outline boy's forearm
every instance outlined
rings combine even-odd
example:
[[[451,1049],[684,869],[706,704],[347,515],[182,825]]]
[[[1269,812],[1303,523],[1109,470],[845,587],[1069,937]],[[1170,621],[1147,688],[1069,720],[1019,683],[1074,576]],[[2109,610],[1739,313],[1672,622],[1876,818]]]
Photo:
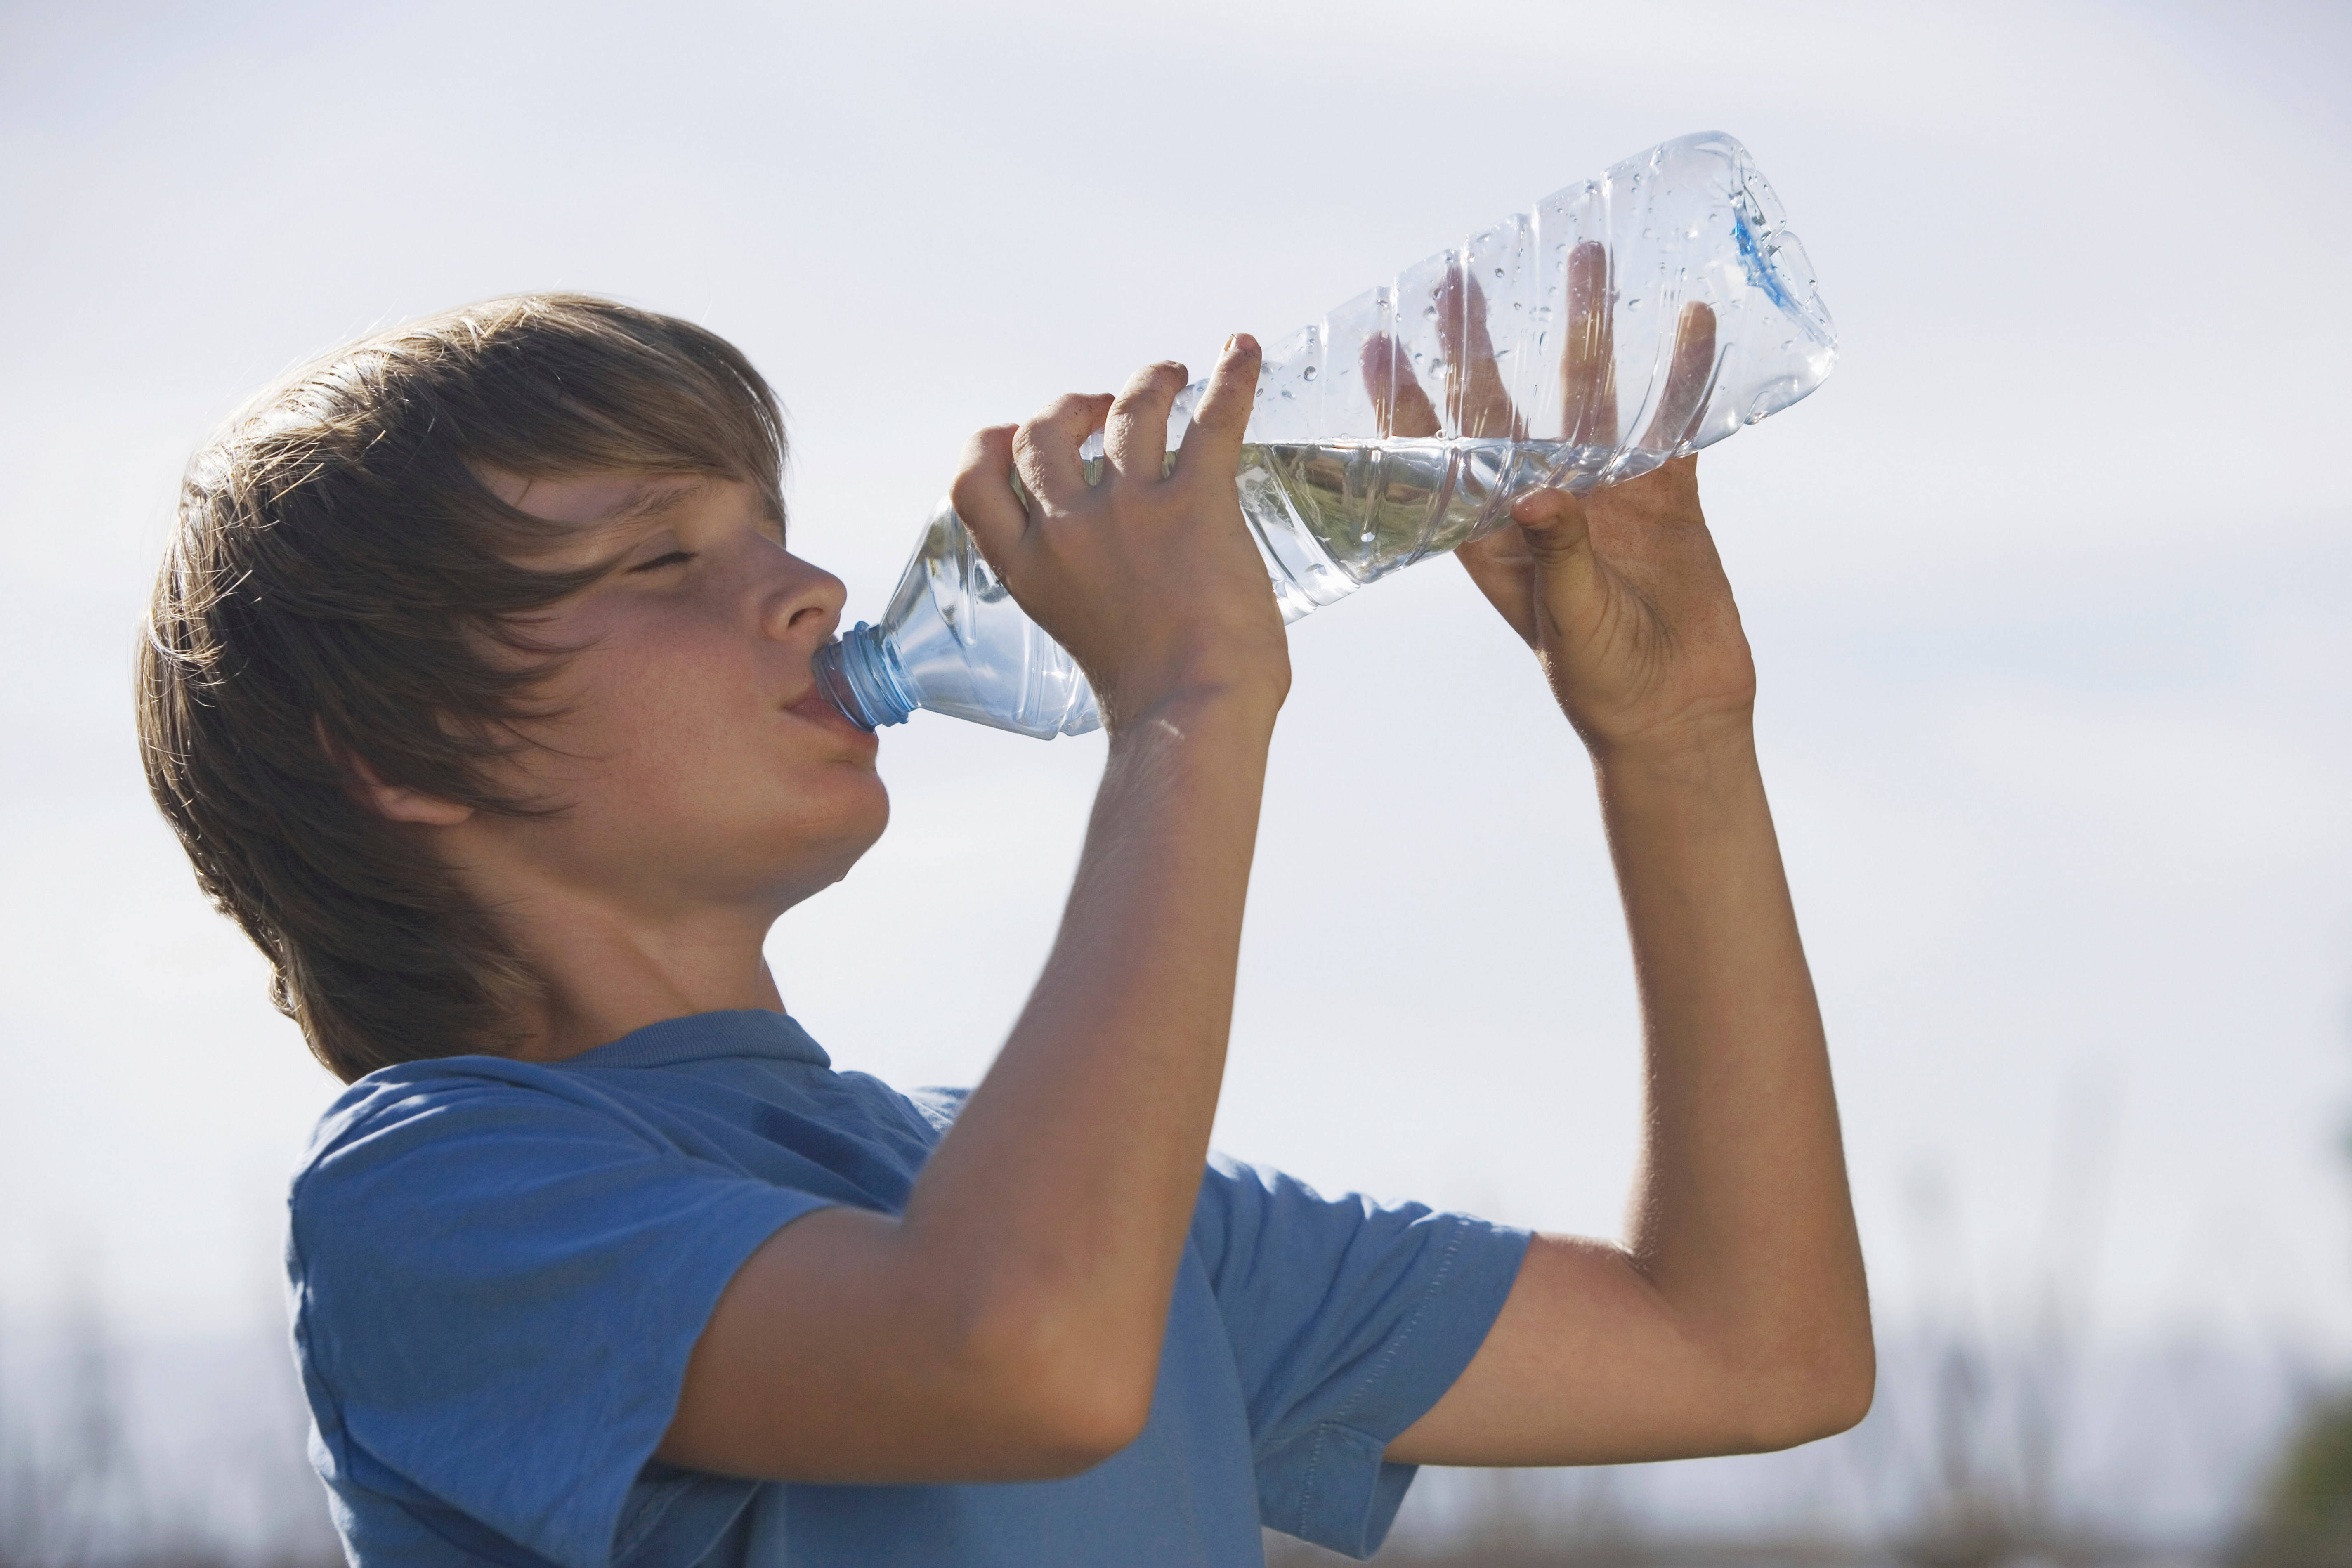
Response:
[[[998,1058],[922,1176],[906,1211],[905,1236],[979,1312],[996,1315],[1009,1335],[1037,1337],[1018,1357],[1067,1368],[1071,1377],[1123,1391],[1138,1422],[1148,1401],[1173,1276],[1194,1206],[1223,1066],[1246,885],[1252,858],[1272,718],[1247,702],[1209,693],[1129,721],[1114,740],[1066,917],[1044,974]]]
[[[1628,1243],[1634,1262],[1687,1324],[1745,1364],[1780,1368],[1791,1377],[1845,1376],[1854,1369],[1817,1364],[1869,1344],[1866,1291],[1848,1191],[1824,1036],[1748,726],[1740,722],[1696,745],[1608,752],[1597,766],[1602,807],[1627,914],[1644,1022],[1647,1109],[1643,1158],[1634,1190]]]

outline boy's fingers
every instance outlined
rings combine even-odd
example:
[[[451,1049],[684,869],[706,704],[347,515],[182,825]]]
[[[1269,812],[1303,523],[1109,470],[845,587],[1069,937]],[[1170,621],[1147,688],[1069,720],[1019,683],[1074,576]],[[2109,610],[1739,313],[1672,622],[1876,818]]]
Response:
[[[1164,470],[1169,415],[1174,399],[1187,379],[1186,367],[1172,362],[1163,362],[1138,370],[1111,405],[1105,425],[1105,455],[1111,468],[1122,477],[1140,476],[1151,481],[1160,478]]]
[[[1685,304],[1678,321],[1675,345],[1666,384],[1657,411],[1639,445],[1652,451],[1671,451],[1688,439],[1704,409],[1715,375],[1717,325],[1714,310],[1705,302],[1694,301]]]
[[[1068,395],[1057,398],[1014,431],[1013,440],[1013,464],[1034,498],[1065,510],[1075,506],[1087,489],[1079,448],[1086,437],[1101,426],[1113,400],[1109,395]]]
[[[1228,480],[1237,472],[1244,433],[1253,412],[1261,357],[1258,342],[1247,333],[1237,333],[1228,340],[1182,441],[1181,465],[1183,469],[1209,468]]]
[[[1435,409],[1406,362],[1401,348],[1393,338],[1384,332],[1370,338],[1359,354],[1362,378],[1374,405],[1377,430],[1383,437],[1421,438],[1437,436],[1442,428]]]
[[[1007,425],[980,430],[967,441],[949,495],[952,507],[999,575],[1027,529],[1028,513],[1012,487],[1014,426]]]
[[[1480,283],[1458,261],[1450,264],[1438,291],[1437,330],[1446,373],[1448,408],[1459,434],[1467,438],[1507,437],[1515,434],[1516,414],[1502,381],[1486,321],[1486,306]]]
[[[1613,377],[1614,361],[1608,251],[1600,242],[1585,241],[1573,247],[1568,264],[1569,325],[1562,353],[1561,372],[1564,438],[1578,445],[1615,447],[1618,438]]]

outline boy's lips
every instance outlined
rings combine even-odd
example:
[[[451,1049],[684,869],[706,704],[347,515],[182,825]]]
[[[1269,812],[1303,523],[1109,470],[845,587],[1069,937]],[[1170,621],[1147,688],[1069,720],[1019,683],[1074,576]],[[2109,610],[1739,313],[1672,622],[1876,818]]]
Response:
[[[864,742],[868,749],[878,748],[878,735],[853,721],[827,699],[820,687],[813,684],[801,697],[784,705],[783,710],[805,721],[827,729],[845,739],[853,739]]]

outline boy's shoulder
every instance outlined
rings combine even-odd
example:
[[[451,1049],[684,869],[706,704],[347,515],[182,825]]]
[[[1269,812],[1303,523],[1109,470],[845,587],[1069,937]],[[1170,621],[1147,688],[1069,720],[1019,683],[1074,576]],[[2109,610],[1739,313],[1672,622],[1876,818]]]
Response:
[[[479,1204],[502,1212],[505,1194],[695,1178],[719,1183],[752,1182],[886,1205],[910,1183],[960,1112],[968,1091],[946,1087],[900,1090],[864,1073],[840,1071],[786,1019],[763,1019],[746,1036],[727,1015],[708,1015],[649,1027],[579,1058],[547,1064],[480,1054],[415,1060],[380,1069],[352,1083],[321,1114],[289,1186],[297,1237],[365,1215],[370,1230],[423,1205]]]
[[[416,1060],[380,1069],[352,1083],[323,1111],[290,1178],[288,1197],[296,1235],[337,1227],[360,1211],[386,1217],[462,1188],[506,1188],[526,1181],[531,1166],[559,1155],[570,1163],[642,1158],[665,1142],[627,1104],[590,1076],[550,1066],[484,1055]]]
[[[413,1059],[377,1069],[352,1082],[321,1114],[302,1161],[305,1174],[362,1143],[386,1138],[446,1138],[484,1118],[511,1125],[594,1119],[656,1142],[666,1142],[640,1117],[657,1084],[674,1093],[708,1092],[704,1071],[729,1060],[791,1064],[835,1079],[865,1080],[866,1074],[833,1074],[828,1057],[794,1022],[780,1015],[719,1012],[679,1016],[639,1028],[604,1046],[560,1061],[541,1062],[483,1053]],[[762,1075],[761,1087],[772,1092],[781,1083]]]
[[[456,1131],[456,1124],[485,1113],[527,1116],[535,1111],[558,1115],[565,1105],[602,1110],[612,1100],[581,1075],[547,1065],[482,1054],[412,1060],[379,1069],[351,1083],[321,1113],[305,1152],[297,1179],[356,1144],[405,1131]]]

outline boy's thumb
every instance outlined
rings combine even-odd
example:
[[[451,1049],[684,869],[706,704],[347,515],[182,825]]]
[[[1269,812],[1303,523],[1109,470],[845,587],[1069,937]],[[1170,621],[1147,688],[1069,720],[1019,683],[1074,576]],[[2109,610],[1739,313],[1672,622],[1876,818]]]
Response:
[[[1555,631],[1589,625],[1603,595],[1599,563],[1591,549],[1586,512],[1582,500],[1561,490],[1542,490],[1519,499],[1511,509],[1526,543],[1535,580],[1534,594],[1539,623],[1548,623]]]
[[[1582,500],[1561,489],[1540,489],[1517,499],[1511,505],[1511,514],[1525,537],[1531,559],[1539,570],[1554,570],[1580,555],[1589,556],[1590,537]]]

